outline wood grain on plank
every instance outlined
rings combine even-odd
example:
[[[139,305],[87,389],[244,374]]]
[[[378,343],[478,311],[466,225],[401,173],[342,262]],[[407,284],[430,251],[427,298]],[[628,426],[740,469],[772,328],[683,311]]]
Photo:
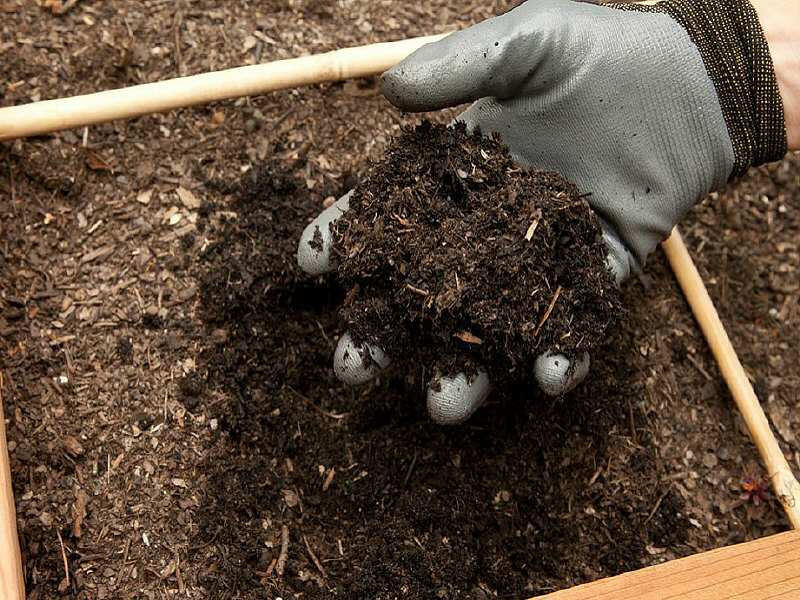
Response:
[[[539,600],[774,600],[800,599],[800,531],[793,531],[676,560],[539,597]]]

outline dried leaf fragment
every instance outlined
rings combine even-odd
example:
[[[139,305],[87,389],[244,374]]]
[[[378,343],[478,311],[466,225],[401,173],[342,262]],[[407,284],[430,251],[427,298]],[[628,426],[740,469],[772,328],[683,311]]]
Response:
[[[322,486],[322,491],[325,492],[329,489],[332,483],[335,476],[336,472],[335,468],[331,467],[328,471],[325,479]]]
[[[452,336],[464,342],[469,344],[480,345],[483,343],[483,340],[477,336],[467,331],[463,331],[456,333]]]
[[[95,151],[87,147],[86,152],[86,165],[90,170],[99,171],[112,171],[112,165]]]

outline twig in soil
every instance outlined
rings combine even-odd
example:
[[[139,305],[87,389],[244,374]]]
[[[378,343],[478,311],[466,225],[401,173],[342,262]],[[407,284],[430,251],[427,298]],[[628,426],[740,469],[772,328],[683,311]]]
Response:
[[[301,495],[300,492],[296,486],[295,485],[294,490],[298,502],[298,506],[300,510],[301,516],[304,515],[304,508]]]
[[[282,579],[288,557],[289,537],[289,530],[287,525],[283,525],[281,531],[281,550],[275,567],[275,571],[278,577]]]
[[[587,485],[587,487],[591,487],[597,480],[602,473],[603,471],[603,467],[601,466],[597,468],[597,469],[590,479]]]
[[[411,222],[410,222],[406,219],[395,213],[391,215],[393,219],[397,220],[399,223],[405,227],[411,227]]]
[[[324,579],[326,579],[327,575],[323,567],[318,558],[313,551],[309,543],[307,538],[304,533],[303,538],[308,553],[314,564],[321,574]]]
[[[175,556],[175,575],[178,583],[179,591],[181,595],[185,592],[185,583],[183,579],[180,567],[180,555],[178,551],[173,548],[169,548],[171,549]]]
[[[61,552],[65,574],[65,578],[63,583],[59,585],[59,588],[62,593],[68,589],[70,585],[70,576],[68,562],[63,541],[62,537],[59,531],[56,531],[57,535],[60,545]],[[63,584],[63,590],[61,590],[62,584]]]
[[[322,335],[329,347],[333,349],[335,346],[327,335],[321,323],[317,320],[316,319],[316,323],[321,332]]]
[[[562,291],[563,287],[559,285],[546,311],[538,325],[534,334],[534,337],[538,335],[541,329],[550,316]]]
[[[181,29],[183,18],[182,12],[180,10],[176,12],[173,25],[173,32],[176,60],[176,64],[177,76],[179,77],[183,76],[183,61],[181,49]]]
[[[350,413],[343,413],[339,414],[326,411],[318,406],[310,399],[300,393],[292,387],[287,385],[286,388],[290,390],[294,394],[313,408],[325,416],[338,420],[344,419]]]
[[[264,574],[264,579],[267,580],[269,579],[274,571],[277,564],[277,559],[273,559],[270,563],[265,573]]]
[[[16,197],[15,182],[13,166],[9,163],[9,179],[10,193],[12,208],[16,205]]]
[[[415,450],[411,463],[409,467],[406,475],[403,482],[403,487],[406,487],[410,479],[415,466],[417,461],[418,455],[417,451]]]
[[[131,538],[129,537],[126,541],[122,559],[118,573],[116,579],[116,585],[119,586],[123,580],[125,573],[126,564],[130,548]]]
[[[665,479],[669,481],[675,481],[682,480],[689,476],[689,471],[680,471],[678,472],[670,474],[665,476]]]
[[[74,6],[78,4],[79,0],[67,0],[62,4],[55,4],[51,9],[54,14],[59,15],[64,15],[71,10]]]
[[[81,537],[83,521],[86,515],[86,508],[88,500],[88,495],[82,490],[78,490],[76,494],[76,498],[73,509],[74,513],[74,517],[72,529],[73,536],[77,538]]]
[[[634,415],[633,406],[629,398],[627,399],[628,405],[630,426],[631,430],[632,440],[635,445],[638,445],[638,440],[636,432]]]
[[[664,499],[669,492],[672,486],[668,486],[668,487],[662,494],[657,501],[644,523],[646,525],[654,516],[658,510]]]
[[[686,356],[687,358],[695,367],[707,381],[712,381],[712,377],[708,373],[702,366],[697,359],[692,356],[692,355],[687,353]]]
[[[410,284],[406,284],[406,288],[413,292],[413,293],[426,297],[428,297],[431,293],[423,289],[418,288]]]

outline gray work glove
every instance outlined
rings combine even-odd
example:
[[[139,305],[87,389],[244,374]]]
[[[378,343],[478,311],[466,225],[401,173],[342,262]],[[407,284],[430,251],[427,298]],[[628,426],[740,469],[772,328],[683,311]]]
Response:
[[[497,132],[520,164],[557,171],[577,184],[599,216],[609,252],[607,262],[618,283],[643,267],[646,258],[694,203],[752,165],[780,158],[786,151],[782,106],[769,53],[753,9],[746,0],[676,0],[645,8],[598,5],[567,0],[529,0],[516,9],[422,48],[383,75],[383,93],[392,104],[406,111],[429,111],[474,102],[458,119],[486,134]],[[469,381],[466,376],[446,377],[428,387],[428,409],[434,421],[457,424],[469,417],[488,395],[491,386],[484,371]],[[305,231],[298,247],[298,265],[313,275],[331,270],[329,224],[348,209],[349,194],[321,214]],[[335,354],[334,368],[341,380],[354,384],[367,381],[390,362],[378,347],[355,347],[349,335],[342,336]],[[572,389],[589,371],[589,355],[579,357],[574,366],[562,355],[544,354],[537,362],[534,375],[545,393],[556,396]],[[322,236],[322,245],[309,243],[318,229]],[[361,359],[369,351],[373,361]]]

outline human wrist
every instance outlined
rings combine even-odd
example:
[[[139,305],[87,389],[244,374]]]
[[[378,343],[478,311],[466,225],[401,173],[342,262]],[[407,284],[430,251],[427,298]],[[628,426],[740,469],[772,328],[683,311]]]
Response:
[[[735,161],[730,179],[745,174],[749,168],[782,159],[788,148],[784,95],[779,85],[772,57],[773,50],[765,34],[761,16],[755,6],[755,2],[762,2],[763,11],[769,18],[770,37],[781,47],[781,60],[790,60],[782,46],[793,37],[791,33],[785,33],[778,20],[793,0],[657,0],[631,4],[611,3],[616,9],[662,13],[669,16],[684,28],[699,52],[708,75],[715,88],[734,151]],[[800,126],[800,112],[792,111],[792,134],[796,117]],[[796,96],[797,101],[800,109],[800,96]],[[784,76],[787,67],[781,66]],[[793,100],[787,87],[787,94]]]
[[[800,4],[795,0],[750,0],[757,13],[761,26],[769,47],[778,84],[783,102],[786,126],[787,142],[790,150],[800,150]]]

